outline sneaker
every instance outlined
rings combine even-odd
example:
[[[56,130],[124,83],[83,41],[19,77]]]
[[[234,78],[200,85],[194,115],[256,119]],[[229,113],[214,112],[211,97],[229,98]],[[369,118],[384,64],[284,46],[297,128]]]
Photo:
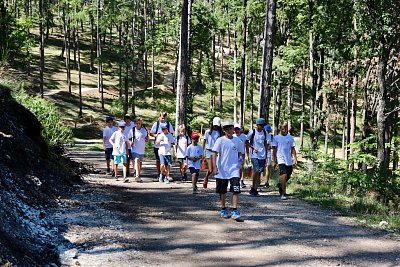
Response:
[[[203,188],[206,189],[208,184],[208,179],[204,179],[203,184]]]
[[[269,187],[270,189],[270,186],[268,182],[267,181],[264,185],[264,188],[268,189]]]
[[[125,177],[127,178],[124,178],[124,183],[129,183],[129,178]]]
[[[283,190],[281,184],[282,183],[278,183],[277,185],[278,189],[280,195],[283,195]]]
[[[221,210],[220,215],[221,218],[226,218],[224,219],[229,218],[229,215],[227,210],[225,209],[223,210]]]
[[[246,186],[246,185],[242,179],[240,182],[240,184],[241,188],[245,188]]]
[[[172,182],[172,178],[170,177],[165,177],[164,175],[164,182],[166,183],[170,183],[170,179]]]
[[[115,177],[116,181],[119,181],[119,177]]]
[[[249,192],[250,195],[252,196],[259,197],[260,196],[256,189],[252,187]]]
[[[283,193],[281,196],[281,200],[287,200],[287,198]]]
[[[135,180],[137,183],[141,183],[142,181],[143,180],[139,177],[137,176],[136,175]]]
[[[231,214],[231,217],[235,220],[239,219],[241,216],[239,211],[237,210],[233,210]]]
[[[197,186],[193,186],[193,191],[192,192],[193,194],[197,194],[198,193],[198,189]]]
[[[160,174],[159,177],[159,181],[160,183],[164,182],[163,174]]]
[[[106,173],[106,175],[110,175],[111,173],[111,169],[109,168],[107,168]]]

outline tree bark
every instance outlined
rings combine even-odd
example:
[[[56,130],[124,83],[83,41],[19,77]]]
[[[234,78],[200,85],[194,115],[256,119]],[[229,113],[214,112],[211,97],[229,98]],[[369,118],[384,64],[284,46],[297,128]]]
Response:
[[[233,106],[234,112],[234,122],[236,123],[238,122],[237,105],[237,69],[236,69],[238,53],[237,40],[237,33],[235,30],[234,35],[234,65],[233,69],[234,83],[234,108]]]
[[[79,37],[79,29],[78,20],[77,18],[75,24],[76,30],[76,41],[77,57],[78,55],[77,61],[78,77],[79,95],[79,110],[78,117],[81,118],[83,117],[82,106],[82,84],[81,73],[80,56]],[[76,14],[76,9],[75,12]]]
[[[302,66],[301,73],[301,90],[300,94],[301,98],[301,110],[300,129],[300,145],[299,149],[302,150],[304,145],[304,121],[305,111],[304,96],[305,80],[305,76],[306,62],[304,62]]]
[[[243,0],[243,10],[244,10],[242,22],[243,28],[243,34],[241,62],[241,73],[240,94],[240,119],[239,123],[242,128],[244,127],[245,113],[244,115],[245,109],[245,96],[246,70],[246,61],[247,29],[247,0]]]
[[[224,53],[223,44],[224,36],[222,36],[222,39],[220,36],[220,42],[219,40],[221,58],[221,65],[219,83],[219,96],[220,108],[219,106],[221,113],[223,110],[223,79],[224,61]]]
[[[44,14],[44,1],[46,0],[39,0],[40,23],[40,95],[42,99],[44,96],[44,19],[45,21]]]

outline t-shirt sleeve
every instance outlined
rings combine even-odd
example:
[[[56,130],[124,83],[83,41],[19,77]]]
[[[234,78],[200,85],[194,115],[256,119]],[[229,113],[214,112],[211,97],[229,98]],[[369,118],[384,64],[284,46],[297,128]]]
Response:
[[[157,122],[155,122],[155,124],[154,122],[150,131],[150,133],[154,134],[157,133],[157,128],[156,130]]]
[[[243,155],[244,153],[244,147],[242,141],[238,138],[237,137],[236,141],[238,148],[238,152],[242,153]]]
[[[174,133],[174,129],[172,124],[173,123],[169,122],[169,131],[172,135]]]
[[[117,132],[114,132],[109,139],[110,142],[111,140],[114,144],[115,140],[115,133]]]
[[[191,147],[188,147],[185,153],[185,157],[191,156],[190,155],[190,153]]]
[[[132,139],[133,137],[133,132],[135,129],[136,128],[132,128],[132,130],[131,128],[128,134],[128,139]]]
[[[271,146],[273,147],[277,147],[278,146],[278,142],[279,138],[280,137],[276,136],[272,139],[274,140],[271,142]]]
[[[295,141],[293,136],[291,136],[291,147],[295,147]]]
[[[253,135],[253,130],[250,130],[247,135],[246,138],[246,140],[250,140],[251,138],[252,133]]]

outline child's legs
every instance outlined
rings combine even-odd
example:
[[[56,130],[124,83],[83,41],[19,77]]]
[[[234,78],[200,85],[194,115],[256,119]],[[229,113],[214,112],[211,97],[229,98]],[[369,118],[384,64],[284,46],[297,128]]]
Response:
[[[179,163],[180,173],[182,176],[184,173],[184,164],[182,159],[179,159]]]
[[[220,197],[221,208],[226,208],[225,204],[226,200],[227,186],[228,188],[229,179],[221,179],[217,178],[216,181],[216,192],[219,193]]]
[[[158,152],[159,149],[158,148],[154,148],[154,152],[156,159],[156,167],[158,176],[160,175],[161,171],[161,167],[160,158]]]
[[[270,175],[270,167],[268,164],[266,167],[265,182],[265,183],[269,183]]]
[[[166,170],[166,176],[169,177],[170,171],[170,167],[172,163],[172,159],[171,155],[165,155],[164,157],[164,161],[166,162],[164,162]]]
[[[238,194],[239,195],[241,191],[240,183],[240,179],[239,177],[235,177],[230,179],[230,192],[234,193],[233,194],[232,199],[232,204],[233,208],[237,208],[239,196],[238,198]]]
[[[169,177],[170,173],[170,165],[169,164],[165,166],[166,170],[166,176]]]
[[[208,177],[212,174],[213,170],[212,162],[211,158],[207,158],[208,171],[207,172],[205,178],[205,180],[208,180]]]
[[[286,194],[286,188],[287,178],[287,174],[285,173],[286,174],[282,174],[280,175],[281,179],[281,185],[283,194]]]
[[[226,204],[225,206],[226,200],[226,192],[225,194],[221,193],[220,194],[220,198],[221,208],[226,208]]]
[[[236,209],[238,205],[239,199],[239,193],[233,193],[232,198],[232,207]]]
[[[121,155],[123,166],[123,177],[126,178],[127,171],[128,165],[129,167],[128,162],[127,157],[128,156],[124,155],[122,157]]]

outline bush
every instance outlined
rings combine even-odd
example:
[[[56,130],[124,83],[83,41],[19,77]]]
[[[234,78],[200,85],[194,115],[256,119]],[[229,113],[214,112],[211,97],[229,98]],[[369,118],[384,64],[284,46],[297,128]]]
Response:
[[[62,147],[63,145],[72,144],[73,140],[72,139],[73,135],[71,129],[62,123],[61,116],[58,111],[54,103],[51,102],[42,98],[28,95],[23,89],[14,94],[14,98],[22,105],[33,113],[37,118],[42,125],[42,129],[41,134],[48,146],[52,148]]]

